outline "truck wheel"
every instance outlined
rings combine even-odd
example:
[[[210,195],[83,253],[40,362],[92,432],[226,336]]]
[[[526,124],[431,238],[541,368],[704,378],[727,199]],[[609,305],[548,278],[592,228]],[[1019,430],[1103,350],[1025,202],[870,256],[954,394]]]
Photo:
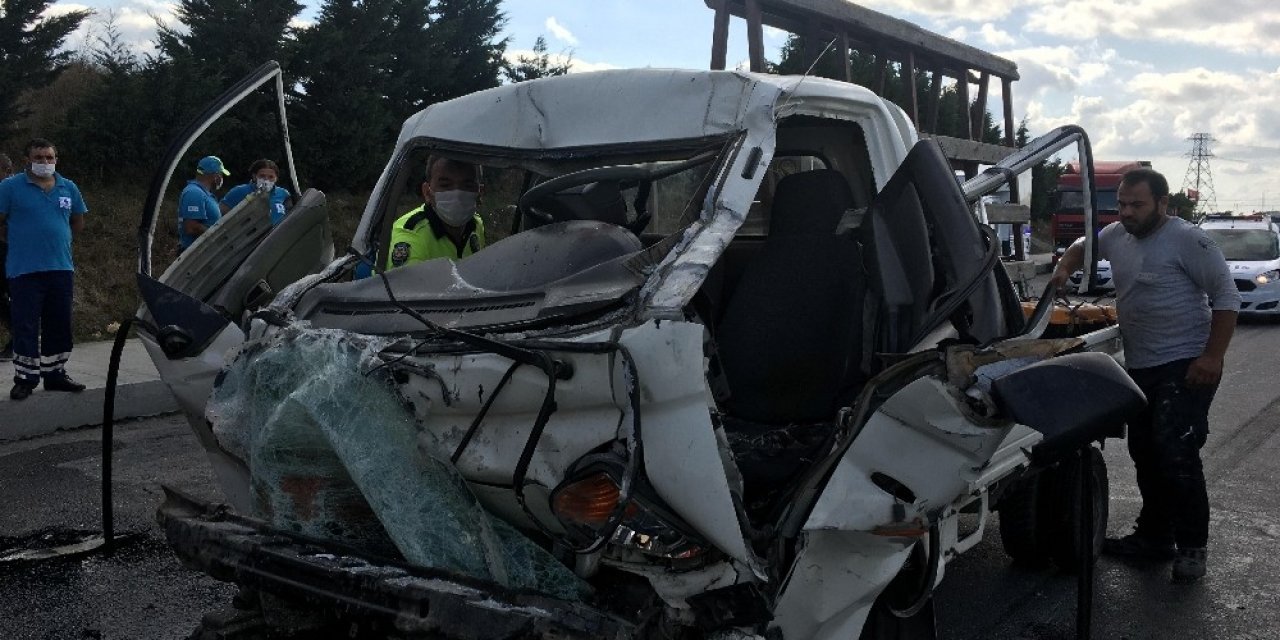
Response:
[[[1076,458],[1071,458],[1045,474],[1045,494],[1040,495],[1048,508],[1045,515],[1053,519],[1052,536],[1049,546],[1050,554],[1055,564],[1064,572],[1072,573],[1078,570],[1082,552],[1078,535],[1083,521],[1081,505],[1093,510],[1093,536],[1092,553],[1094,562],[1099,557],[1106,530],[1109,510],[1109,493],[1108,476],[1105,461],[1099,449],[1090,446],[1083,452],[1087,459],[1088,472],[1092,474],[1092,493],[1082,501],[1077,499],[1081,491],[1081,466]]]
[[[1028,477],[1020,479],[1004,493],[997,506],[999,517],[999,528],[1002,545],[1006,553],[1017,562],[1033,566],[1042,566],[1048,563],[1049,551],[1044,537],[1042,524],[1043,516],[1040,512],[1039,506],[1041,502],[1041,474]]]

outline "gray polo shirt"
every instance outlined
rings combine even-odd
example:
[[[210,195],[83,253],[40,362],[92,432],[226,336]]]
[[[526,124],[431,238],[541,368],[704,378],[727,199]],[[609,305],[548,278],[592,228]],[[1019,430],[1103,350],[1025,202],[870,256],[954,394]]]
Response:
[[[1128,233],[1119,222],[1108,225],[1099,234],[1099,257],[1110,261],[1117,292],[1117,310],[1124,343],[1125,364],[1130,368],[1148,368],[1181,359],[1199,357],[1203,352],[1210,332],[1211,312],[1216,310],[1239,311],[1241,299],[1220,249],[1200,228],[1180,218],[1170,217],[1157,231],[1142,239]]]

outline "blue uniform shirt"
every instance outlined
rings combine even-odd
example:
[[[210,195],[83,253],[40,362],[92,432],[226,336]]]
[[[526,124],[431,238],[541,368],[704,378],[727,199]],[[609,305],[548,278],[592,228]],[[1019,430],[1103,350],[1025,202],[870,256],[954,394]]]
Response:
[[[74,271],[71,247],[72,235],[70,224],[71,217],[86,214],[87,208],[78,187],[72,182],[55,173],[55,184],[47,193],[23,171],[0,182],[0,214],[4,215],[8,230],[9,249],[5,265],[7,278],[13,278],[26,274],[47,271]]]
[[[285,202],[290,196],[289,191],[281,187],[273,187],[270,200],[270,214],[272,226],[278,225],[286,215]],[[241,203],[245,197],[253,191],[254,187],[252,182],[234,187],[222,198],[221,203],[231,209]]]
[[[221,216],[217,200],[203,185],[195,180],[190,180],[181,193],[179,201],[178,224],[178,231],[180,246],[184,249],[192,244],[196,238],[187,234],[184,228],[184,220],[198,220],[208,227],[217,223]]]

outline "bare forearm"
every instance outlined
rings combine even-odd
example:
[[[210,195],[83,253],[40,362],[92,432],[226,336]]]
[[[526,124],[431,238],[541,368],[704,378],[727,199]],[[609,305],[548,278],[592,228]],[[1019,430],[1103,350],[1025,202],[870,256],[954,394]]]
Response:
[[[1068,277],[1082,266],[1084,255],[1084,248],[1082,243],[1074,243],[1066,249],[1063,255],[1059,258],[1052,277],[1056,281],[1061,285],[1065,283]]]

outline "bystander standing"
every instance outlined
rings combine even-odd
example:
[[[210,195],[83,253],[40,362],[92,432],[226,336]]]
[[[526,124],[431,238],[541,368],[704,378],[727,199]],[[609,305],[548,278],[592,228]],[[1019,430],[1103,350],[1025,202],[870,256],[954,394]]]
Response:
[[[289,191],[277,185],[279,177],[279,167],[273,160],[261,159],[254,162],[249,169],[249,182],[231,188],[220,202],[221,213],[225,214],[238,205],[251,193],[258,193],[269,198],[270,218],[273,226],[278,225],[284,218],[292,200]]]
[[[56,147],[48,140],[36,138],[25,147],[27,166],[24,171],[0,182],[0,221],[5,223],[9,249],[6,258],[6,274],[11,302],[15,379],[10,395],[14,401],[28,398],[42,378],[45,390],[79,392],[86,387],[67,376],[65,367],[72,349],[72,307],[74,276],[71,247],[73,235],[83,229],[87,208],[77,186],[56,172]]]
[[[221,188],[225,176],[230,175],[219,158],[215,156],[205,156],[198,161],[195,178],[188,181],[179,198],[178,221],[179,251],[185,250],[189,246],[210,227],[217,223],[221,216],[221,210],[213,192]]]
[[[10,319],[10,306],[7,282],[4,265],[7,254],[7,231],[4,223],[0,221],[0,327],[3,327],[8,334],[0,347],[0,361],[10,361],[13,357],[13,350],[12,329]],[[0,182],[14,174],[14,164],[8,155],[0,153]]]
[[[1224,357],[1233,333],[1241,299],[1221,251],[1199,227],[1168,213],[1169,190],[1165,177],[1145,167],[1124,174],[1118,190],[1119,221],[1104,228],[1098,236],[1099,257],[1110,261],[1117,292],[1116,304],[1127,370],[1147,397],[1147,408],[1128,423],[1128,446],[1143,504],[1133,534],[1104,541],[1104,554],[1174,561],[1171,578],[1176,582],[1194,582],[1206,574],[1209,521],[1209,503],[1200,453],[1209,433],[1208,412],[1224,369]],[[1082,239],[1067,249],[1053,273],[1052,281],[1061,287],[1084,260]]]

